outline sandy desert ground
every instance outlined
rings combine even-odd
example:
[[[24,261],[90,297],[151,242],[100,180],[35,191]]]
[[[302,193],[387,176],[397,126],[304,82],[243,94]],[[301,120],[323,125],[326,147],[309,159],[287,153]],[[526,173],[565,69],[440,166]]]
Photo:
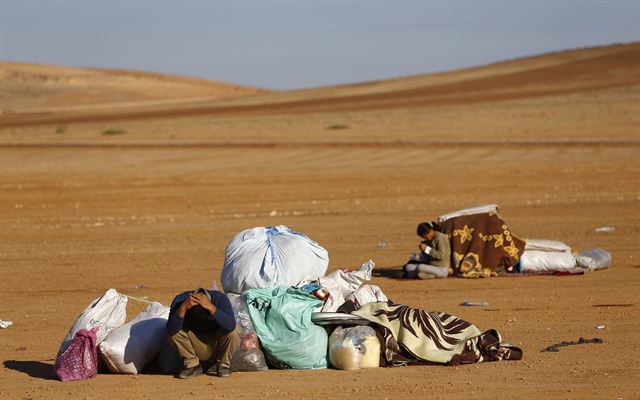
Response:
[[[217,83],[203,89],[174,77],[149,78],[137,87],[126,72],[103,72],[65,69],[68,81],[60,80],[61,68],[2,63],[0,88],[0,319],[14,321],[14,326],[0,331],[0,399],[161,399],[220,398],[327,399],[470,398],[640,399],[640,301],[640,253],[637,241],[640,227],[640,43],[550,54],[448,73],[280,93]],[[228,381],[205,376],[183,381],[164,375],[127,376],[104,374],[87,381],[64,383],[55,380],[51,366],[60,342],[81,309],[109,288],[168,304],[177,292],[219,281],[225,245],[236,232],[251,226],[286,224],[309,235],[330,251],[330,269],[356,267],[371,257],[378,266],[374,282],[394,301],[430,310],[448,311],[485,329],[497,328],[506,341],[523,347],[524,360],[452,367],[426,366],[349,371],[275,371],[235,374]],[[485,203],[499,203],[502,216],[519,237],[563,240],[577,250],[600,246],[613,253],[613,267],[584,275],[496,278],[475,280],[399,281],[392,276],[416,246],[415,225],[449,211]],[[601,337],[605,343],[567,347],[554,354],[539,351],[553,343],[581,338]],[[459,306],[463,300],[489,301],[492,310]],[[143,306],[131,300],[127,314],[132,317]],[[594,233],[601,226],[616,227],[612,233]],[[181,96],[162,95],[181,85]],[[82,76],[82,89],[72,85],[75,75]],[[35,69],[42,79],[28,78]]]

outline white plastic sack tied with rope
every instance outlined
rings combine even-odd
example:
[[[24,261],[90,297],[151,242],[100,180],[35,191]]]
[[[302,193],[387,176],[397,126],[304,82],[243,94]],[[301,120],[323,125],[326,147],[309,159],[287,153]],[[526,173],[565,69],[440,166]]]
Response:
[[[99,328],[96,333],[96,345],[98,345],[107,337],[110,332],[125,323],[126,317],[126,313],[127,297],[119,293],[114,289],[109,289],[106,293],[92,302],[80,315],[69,330],[61,345],[57,356],[61,355],[69,345],[77,332],[84,328],[88,331],[95,327]]]
[[[170,310],[169,308],[159,303],[152,303],[132,320],[112,331],[99,346],[100,353],[111,373],[138,374],[150,362],[157,356],[166,337],[166,325]]]
[[[226,249],[224,266],[222,272],[221,279],[225,292],[239,294],[249,289],[278,287],[295,285],[303,280],[312,279],[325,274],[327,269],[329,260],[327,251],[305,235],[294,231],[284,225],[273,227],[258,227],[240,232],[231,240]]]

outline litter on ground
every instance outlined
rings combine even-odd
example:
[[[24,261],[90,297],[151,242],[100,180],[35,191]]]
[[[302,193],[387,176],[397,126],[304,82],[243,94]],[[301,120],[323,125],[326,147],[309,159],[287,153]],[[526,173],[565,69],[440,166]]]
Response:
[[[4,320],[0,320],[0,329],[5,329],[13,325],[13,323],[12,321]]]

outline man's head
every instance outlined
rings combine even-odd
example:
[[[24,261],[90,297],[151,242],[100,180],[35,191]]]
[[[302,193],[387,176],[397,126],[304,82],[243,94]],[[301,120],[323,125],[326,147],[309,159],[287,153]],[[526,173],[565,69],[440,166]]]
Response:
[[[433,222],[421,222],[417,227],[417,235],[423,239],[426,240],[431,240],[435,234],[435,231],[439,228],[436,226],[438,225]]]
[[[200,330],[205,327],[209,317],[210,313],[204,308],[201,305],[197,304],[187,310],[185,314],[185,319],[188,324],[190,328],[196,331]],[[209,298],[209,293],[205,290],[201,288],[192,291],[195,293],[204,292]]]

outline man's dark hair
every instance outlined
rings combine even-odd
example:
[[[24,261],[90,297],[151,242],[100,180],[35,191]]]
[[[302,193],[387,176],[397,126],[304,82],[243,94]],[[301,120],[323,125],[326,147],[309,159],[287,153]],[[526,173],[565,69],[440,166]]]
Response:
[[[209,312],[200,305],[195,305],[187,311],[185,315],[185,319],[190,329],[197,332],[202,331],[205,327],[209,316]]]

